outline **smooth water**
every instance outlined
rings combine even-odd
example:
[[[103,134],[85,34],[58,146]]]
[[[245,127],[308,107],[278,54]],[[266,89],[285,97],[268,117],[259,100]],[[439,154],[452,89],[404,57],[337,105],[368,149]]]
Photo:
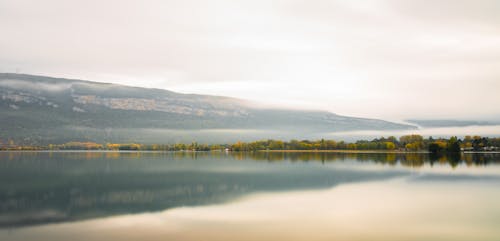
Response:
[[[0,152],[0,240],[236,240],[500,240],[500,154],[466,154],[451,156],[434,156],[426,154],[340,153],[226,153],[142,152]]]

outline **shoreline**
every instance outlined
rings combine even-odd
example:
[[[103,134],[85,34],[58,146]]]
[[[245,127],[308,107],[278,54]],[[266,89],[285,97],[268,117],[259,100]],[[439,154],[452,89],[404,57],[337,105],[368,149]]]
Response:
[[[40,150],[0,150],[0,153],[5,152],[23,152],[27,153],[32,152],[65,152],[69,153],[73,152],[100,153],[164,153],[254,153],[258,152],[263,153],[334,153],[357,154],[432,154],[428,151],[412,151],[390,150],[267,150],[245,151],[229,151],[219,150],[203,151],[181,150],[177,151],[149,150],[77,150],[79,149],[71,150],[52,150],[42,149]],[[500,154],[500,151],[463,151],[460,153],[467,154]]]
[[[70,150],[72,149],[60,150],[53,150],[42,149],[38,150],[0,150],[0,152],[167,152],[190,153],[211,153],[215,152],[234,153],[251,153],[255,152],[272,153],[414,153],[427,154],[431,152],[425,151],[395,151],[373,150],[266,150],[244,151],[229,151],[219,150],[203,151],[183,150],[179,150],[175,151],[171,150],[117,150],[82,150],[78,149]]]
[[[428,154],[432,152],[426,151],[410,151],[390,150],[259,150],[255,152],[266,152],[270,153],[275,152],[296,153],[304,152],[315,153],[411,153]]]

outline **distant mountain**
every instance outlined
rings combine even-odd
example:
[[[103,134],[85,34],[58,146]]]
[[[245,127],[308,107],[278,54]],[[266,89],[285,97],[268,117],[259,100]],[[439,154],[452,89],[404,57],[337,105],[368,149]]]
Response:
[[[424,120],[420,119],[413,119],[409,120],[406,120],[406,122],[411,123],[418,125],[422,127],[454,127],[476,126],[480,126],[499,125],[500,123],[498,122],[481,121],[461,120],[434,120],[430,119]]]
[[[297,138],[315,133],[321,133],[358,130],[391,130],[414,129],[414,126],[394,123],[375,119],[357,118],[337,115],[330,112],[280,109],[266,109],[254,108],[246,101],[226,97],[177,93],[165,90],[133,87],[113,84],[21,74],[0,73],[0,141],[11,139],[21,143],[59,143],[74,140],[104,142],[118,142],[169,143],[183,141],[215,142],[262,138]]]

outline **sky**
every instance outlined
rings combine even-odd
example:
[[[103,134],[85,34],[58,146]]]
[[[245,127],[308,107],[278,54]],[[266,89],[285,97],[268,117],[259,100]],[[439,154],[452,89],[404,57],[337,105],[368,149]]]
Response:
[[[43,0],[0,0],[0,72],[13,72],[82,79],[172,90],[181,92],[230,96],[254,101],[267,106],[325,110],[344,115],[399,120],[410,118],[429,119],[443,119],[500,120],[500,0],[436,0],[432,1],[412,0],[333,0],[329,1],[313,0],[302,1],[290,0],[210,0],[141,0]]]

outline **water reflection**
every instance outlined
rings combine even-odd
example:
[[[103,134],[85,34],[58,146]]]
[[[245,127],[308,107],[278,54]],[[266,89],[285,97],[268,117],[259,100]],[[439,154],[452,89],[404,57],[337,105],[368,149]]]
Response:
[[[499,154],[467,154],[459,156],[434,156],[418,153],[281,153],[272,152],[240,153],[152,152],[1,152],[0,157],[0,227],[15,227],[56,222],[76,221],[122,214],[150,212],[187,206],[196,206],[228,202],[252,193],[320,189],[330,188],[341,184],[378,181],[414,175],[415,169],[439,167],[446,173],[433,173],[433,180],[449,176],[448,171],[453,170],[458,166],[475,167],[496,166],[500,161]],[[454,175],[455,179],[465,179],[478,171],[474,171],[463,176]],[[499,177],[489,173],[489,177],[495,180]],[[425,179],[425,175],[419,177]]]
[[[487,241],[499,240],[498,224],[500,220],[500,208],[497,203],[500,193],[495,189],[498,183],[462,183],[458,185],[449,183],[409,183],[400,178],[392,180],[356,183],[343,185],[336,188],[324,190],[255,194],[230,203],[204,206],[176,208],[160,212],[116,216],[69,223],[53,224],[17,229],[8,232],[0,230],[0,239],[12,241],[41,240],[45,241],[74,240],[146,240],[150,241],[171,240],[204,240],[208,241],[253,240],[357,240],[362,241],[437,240],[464,241],[468,240]]]
[[[440,164],[448,164],[453,167],[463,163],[469,166],[473,165],[482,166],[480,165],[496,164],[500,163],[500,153],[465,153],[439,154],[417,153],[399,153],[395,152],[389,153],[366,153],[344,152],[236,152],[230,154],[237,160],[251,159],[261,161],[314,161],[329,162],[336,161],[355,160],[361,162],[369,162],[392,165],[398,164],[409,167],[419,167],[427,164],[432,165],[437,162]]]

